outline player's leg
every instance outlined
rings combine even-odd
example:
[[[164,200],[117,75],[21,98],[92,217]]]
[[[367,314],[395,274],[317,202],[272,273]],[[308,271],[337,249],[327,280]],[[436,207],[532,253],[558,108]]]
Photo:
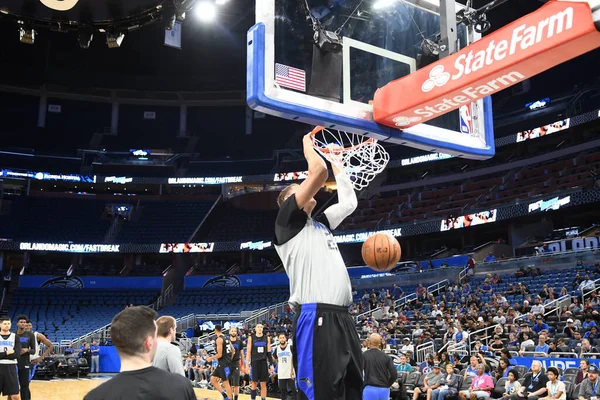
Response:
[[[18,369],[17,365],[7,365],[8,368],[6,368],[1,372],[6,372],[7,375],[4,382],[3,393],[8,396],[8,400],[20,400],[20,390],[18,373]]]
[[[216,368],[211,377],[211,383],[215,389],[225,397],[229,397],[231,395],[231,391],[230,387],[228,393],[221,385],[221,380],[225,385],[225,383],[229,386],[228,380],[228,375],[223,367],[219,365]]]
[[[256,399],[257,387],[258,380],[256,376],[257,372],[257,362],[251,361],[250,375],[251,399],[251,400],[255,400]]]
[[[261,394],[261,400],[265,400],[267,396],[267,383],[270,379],[268,365],[266,360],[257,362],[258,371],[257,372],[257,378],[260,382]]]
[[[237,400],[239,395],[240,385],[240,370],[239,366],[232,366],[231,368],[230,383],[232,390],[233,400]]]
[[[18,370],[18,376],[20,388],[20,392],[21,398],[23,400],[30,400],[29,383],[29,369],[27,368],[22,368]]]

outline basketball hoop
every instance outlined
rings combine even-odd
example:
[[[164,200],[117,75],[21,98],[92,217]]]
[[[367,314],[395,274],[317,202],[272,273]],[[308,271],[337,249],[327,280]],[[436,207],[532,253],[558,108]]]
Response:
[[[324,158],[341,170],[344,170],[349,176],[355,189],[360,190],[364,189],[386,166],[390,159],[389,155],[383,147],[374,139],[360,135],[337,130],[329,130],[321,126],[317,126],[312,130],[311,135],[313,139],[313,146]]]

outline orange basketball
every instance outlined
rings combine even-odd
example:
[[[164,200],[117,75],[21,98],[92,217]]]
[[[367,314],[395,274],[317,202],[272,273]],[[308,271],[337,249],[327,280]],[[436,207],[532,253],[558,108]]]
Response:
[[[363,244],[362,249],[362,257],[365,263],[371,268],[379,272],[383,272],[391,270],[399,261],[401,257],[401,248],[399,243],[395,238],[388,234],[382,233],[376,233],[368,238]]]

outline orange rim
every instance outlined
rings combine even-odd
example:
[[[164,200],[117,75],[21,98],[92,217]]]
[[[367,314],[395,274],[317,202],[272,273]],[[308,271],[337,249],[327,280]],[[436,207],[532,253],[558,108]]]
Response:
[[[324,153],[331,153],[331,152],[327,147],[323,147],[319,146],[315,143],[314,142],[315,135],[320,132],[326,129],[325,128],[324,126],[316,126],[310,133],[313,140],[313,144],[315,148],[317,148]],[[376,141],[372,138],[368,138],[368,139],[358,144],[343,148],[341,151],[345,152],[354,150],[366,144],[371,144],[375,142]]]

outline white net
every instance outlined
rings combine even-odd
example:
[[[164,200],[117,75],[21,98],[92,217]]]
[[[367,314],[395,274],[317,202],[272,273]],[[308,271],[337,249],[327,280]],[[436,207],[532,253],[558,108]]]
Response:
[[[386,167],[389,161],[389,155],[383,147],[375,139],[343,131],[324,129],[326,128],[318,127],[313,130],[313,144],[315,148],[325,159],[334,164],[340,169],[344,169],[349,176],[356,190],[362,190]]]

